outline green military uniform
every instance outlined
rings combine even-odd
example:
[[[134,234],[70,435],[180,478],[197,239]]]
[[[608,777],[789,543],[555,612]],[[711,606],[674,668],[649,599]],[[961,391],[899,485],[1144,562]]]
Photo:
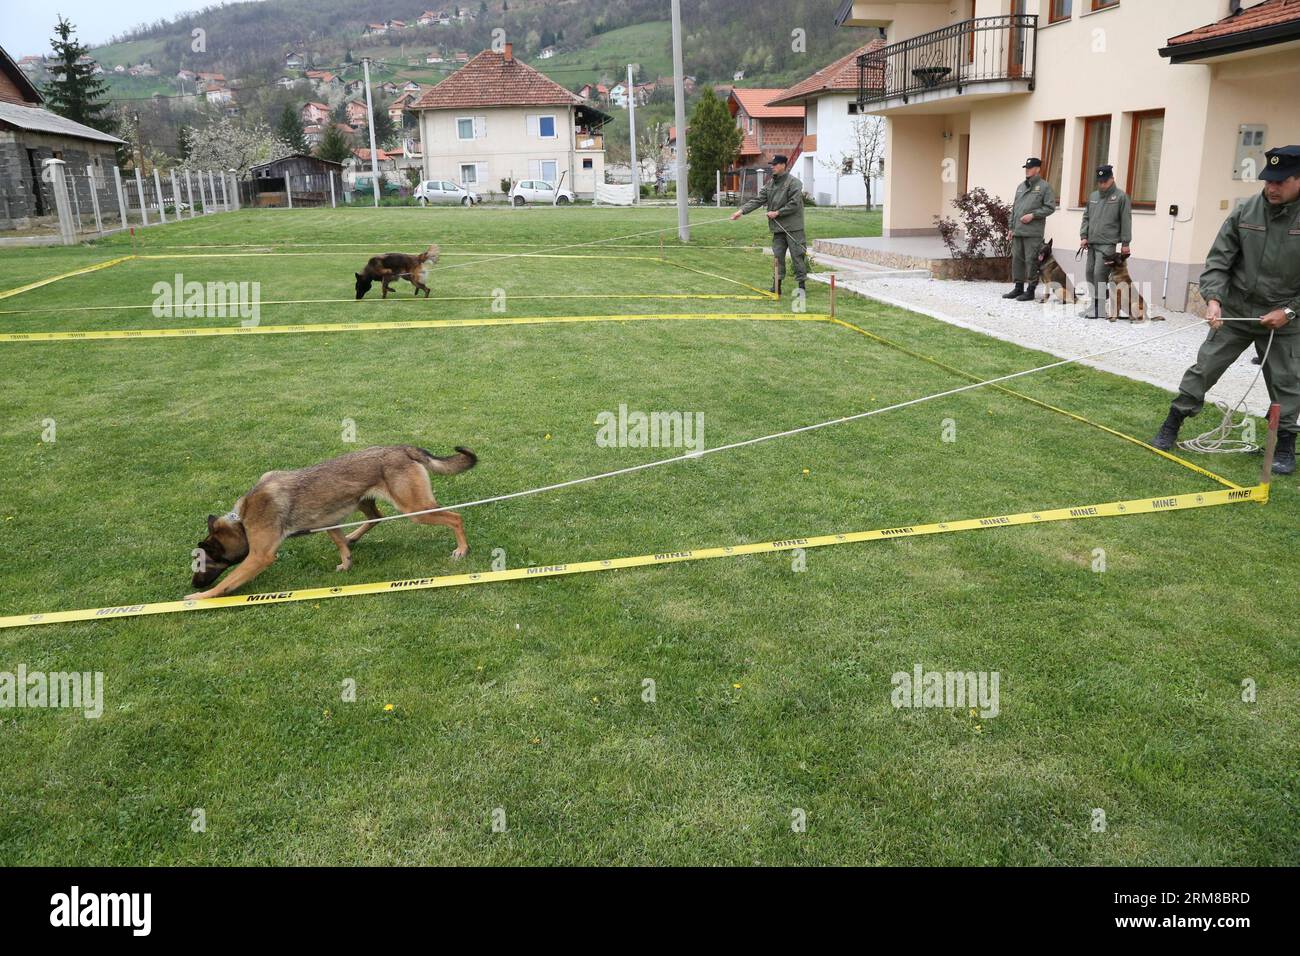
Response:
[[[1088,242],[1087,274],[1086,278],[1092,299],[1091,308],[1094,317],[1099,317],[1101,304],[1109,300],[1110,289],[1109,282],[1111,269],[1106,264],[1106,259],[1113,256],[1118,246],[1129,246],[1132,240],[1132,206],[1130,198],[1113,182],[1109,189],[1093,191],[1083,215],[1080,237]],[[1113,169],[1107,165],[1099,169],[1099,178],[1113,179]]]
[[[1013,280],[1017,283],[1038,281],[1036,260],[1044,239],[1046,219],[1057,210],[1057,202],[1052,185],[1037,174],[1021,182],[1016,192],[1011,216]],[[1020,221],[1026,214],[1034,217],[1028,224]]]
[[[1224,222],[1210,252],[1200,282],[1200,294],[1206,301],[1219,300],[1225,319],[1258,318],[1281,307],[1300,311],[1300,200],[1281,206],[1271,205],[1262,192],[1235,210]],[[1186,372],[1171,408],[1185,416],[1196,415],[1203,406],[1205,394],[1247,347],[1254,346],[1261,355],[1271,331],[1257,322],[1226,321],[1219,329],[1210,331],[1198,354],[1196,363]],[[1300,413],[1300,325],[1295,320],[1278,329],[1263,370],[1271,399],[1281,404],[1280,434],[1295,434]]]
[[[772,246],[777,265],[778,279],[783,279],[786,273],[785,258],[788,249],[796,278],[801,284],[806,280],[807,268],[803,194],[802,182],[787,172],[772,177],[763,187],[756,197],[744,203],[740,211],[747,214],[761,208],[780,213],[776,218],[767,220],[772,237]]]

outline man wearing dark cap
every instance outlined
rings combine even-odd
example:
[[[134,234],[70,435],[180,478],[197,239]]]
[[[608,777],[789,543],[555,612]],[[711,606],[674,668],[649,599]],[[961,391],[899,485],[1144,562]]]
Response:
[[[1057,201],[1051,185],[1041,177],[1041,160],[1033,156],[1024,163],[1025,179],[1018,187],[1012,209],[1010,238],[1012,243],[1012,256],[1014,288],[1002,298],[1026,302],[1034,300],[1038,281],[1037,257],[1044,239],[1046,218],[1057,210]]]
[[[1090,306],[1080,313],[1080,317],[1097,319],[1101,317],[1101,304],[1109,301],[1110,268],[1106,264],[1106,259],[1113,256],[1118,245],[1123,253],[1129,253],[1132,236],[1132,208],[1130,199],[1115,183],[1113,166],[1108,164],[1097,167],[1097,190],[1092,192],[1082,220],[1080,248],[1088,250],[1087,277],[1091,298]]]
[[[776,154],[771,163],[772,177],[763,187],[756,197],[746,202],[731,216],[732,221],[765,205],[768,228],[772,235],[772,246],[777,265],[777,274],[771,290],[779,295],[786,270],[785,255],[789,251],[799,289],[805,289],[807,270],[803,193],[802,182],[787,171],[788,157]]]
[[[1257,354],[1268,352],[1263,371],[1271,399],[1281,405],[1279,437],[1272,469],[1277,474],[1292,474],[1295,469],[1295,444],[1300,414],[1300,324],[1296,323],[1300,302],[1300,144],[1267,151],[1261,177],[1265,188],[1233,211],[1221,227],[1199,282],[1210,330],[1193,366],[1186,371],[1168,416],[1151,444],[1164,451],[1174,448],[1183,419],[1200,413],[1206,393],[1247,347],[1254,346]],[[1270,333],[1276,336],[1268,347]]]

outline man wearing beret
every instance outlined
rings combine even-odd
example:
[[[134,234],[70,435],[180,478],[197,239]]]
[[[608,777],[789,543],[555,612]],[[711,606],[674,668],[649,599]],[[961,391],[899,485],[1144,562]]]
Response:
[[[1295,444],[1300,414],[1300,324],[1296,323],[1300,302],[1300,144],[1269,150],[1261,177],[1265,185],[1262,191],[1242,204],[1226,218],[1211,249],[1199,284],[1210,332],[1198,352],[1196,363],[1186,371],[1166,419],[1151,444],[1166,451],[1174,447],[1183,420],[1200,412],[1207,392],[1247,347],[1254,346],[1257,354],[1264,353],[1270,333],[1275,334],[1263,370],[1271,399],[1281,405],[1279,435],[1272,471],[1287,476],[1295,471]]]
[[[1017,187],[1011,218],[1012,259],[1014,288],[1002,298],[1026,302],[1034,300],[1038,281],[1037,257],[1044,239],[1046,218],[1057,210],[1057,201],[1051,185],[1041,177],[1041,160],[1035,157],[1027,160],[1024,167],[1026,179]]]
[[[1130,199],[1115,183],[1113,165],[1100,165],[1097,170],[1097,190],[1092,192],[1082,220],[1080,248],[1088,250],[1087,279],[1091,296],[1091,304],[1079,314],[1083,318],[1101,319],[1101,304],[1109,301],[1110,268],[1106,264],[1106,259],[1113,257],[1118,244],[1123,254],[1129,254],[1132,237],[1132,207]]]
[[[744,203],[731,217],[732,221],[765,205],[768,228],[772,235],[772,247],[777,265],[777,275],[770,291],[779,295],[786,270],[785,257],[789,251],[799,289],[806,289],[807,265],[802,182],[788,172],[788,157],[776,154],[771,163],[772,178],[763,186],[756,197]]]

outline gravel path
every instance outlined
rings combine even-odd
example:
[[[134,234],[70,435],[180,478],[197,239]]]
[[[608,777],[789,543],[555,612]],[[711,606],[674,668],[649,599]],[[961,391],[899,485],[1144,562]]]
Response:
[[[1166,321],[1133,322],[1079,319],[1083,305],[1045,305],[1011,302],[1000,298],[1010,287],[1001,283],[935,280],[922,275],[906,275],[857,261],[814,255],[822,266],[842,269],[853,276],[836,278],[838,288],[1062,358],[1073,358],[1132,343],[1132,347],[1080,363],[1160,387],[1173,395],[1186,368],[1192,364],[1205,334],[1205,323],[1191,315],[1152,308],[1153,313],[1168,316]],[[1255,353],[1249,348],[1207,396],[1207,405],[1216,400],[1236,405],[1259,369],[1248,361]],[[1267,413],[1268,399],[1262,378],[1252,386],[1246,403],[1249,412],[1261,416]],[[1218,420],[1207,410],[1194,425],[1211,428]],[[1153,429],[1163,417],[1165,406],[1152,407]],[[810,273],[810,280],[829,282],[826,273]],[[1147,343],[1151,337],[1177,329],[1185,330]],[[1184,437],[1195,433],[1189,426]]]

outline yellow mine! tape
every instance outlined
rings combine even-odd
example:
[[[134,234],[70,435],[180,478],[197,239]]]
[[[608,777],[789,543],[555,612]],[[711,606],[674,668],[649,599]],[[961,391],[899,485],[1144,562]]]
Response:
[[[1266,485],[1124,501],[884,529],[752,543],[494,571],[229,596],[201,601],[170,601],[0,617],[0,629],[49,624],[110,619],[308,601],[574,575],[582,573],[661,565],[784,551],[993,528],[1104,517],[1124,516],[1210,507],[1253,501],[1267,503],[1270,488]]]
[[[106,261],[87,267],[37,281],[24,286],[0,292],[0,299],[6,298],[24,293],[64,279],[90,273],[111,267],[135,258],[135,256],[128,255]]]
[[[495,317],[476,319],[441,319],[354,323],[322,323],[314,324],[198,327],[194,328],[49,332],[0,333],[0,343],[17,343],[212,337],[278,334],[343,332],[574,323],[640,321],[828,321],[829,315],[818,313],[657,313],[653,314]]]

